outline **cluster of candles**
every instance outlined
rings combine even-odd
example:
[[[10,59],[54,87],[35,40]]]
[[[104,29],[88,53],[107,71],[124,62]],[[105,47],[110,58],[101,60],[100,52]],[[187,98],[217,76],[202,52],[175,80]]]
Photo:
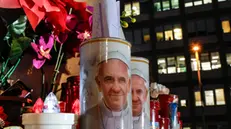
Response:
[[[178,97],[177,95],[165,94],[161,94],[163,95],[159,95],[158,100],[151,100],[150,103],[150,109],[151,127],[153,129],[182,129],[182,122],[180,119],[180,112],[177,111],[178,105]]]

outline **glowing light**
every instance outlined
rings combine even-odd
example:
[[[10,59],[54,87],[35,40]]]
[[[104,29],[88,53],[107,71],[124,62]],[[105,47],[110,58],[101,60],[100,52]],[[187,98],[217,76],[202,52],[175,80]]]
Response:
[[[45,98],[43,109],[43,113],[60,113],[60,109],[58,101],[54,93],[50,92],[52,93],[47,94],[49,95]]]
[[[200,46],[198,45],[194,45],[192,49],[194,50],[192,51],[196,51],[195,52],[200,50]]]
[[[42,113],[43,109],[43,106],[44,104],[41,98],[38,98],[35,103],[33,107],[33,112],[36,113]]]

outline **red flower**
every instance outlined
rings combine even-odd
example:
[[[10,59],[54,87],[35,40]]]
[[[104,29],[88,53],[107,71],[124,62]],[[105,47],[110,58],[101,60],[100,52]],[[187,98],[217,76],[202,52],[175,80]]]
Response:
[[[4,110],[2,106],[0,106],[0,114],[4,113]]]
[[[66,31],[64,30],[68,30],[67,25],[66,27],[66,22],[67,14],[66,10],[62,5],[58,4],[56,5],[60,8],[60,12],[53,11],[51,12],[46,13],[47,19],[47,21],[51,23],[53,25],[55,33],[64,32]]]
[[[4,113],[4,109],[1,105],[0,108],[0,127],[3,127],[9,124],[10,123],[4,120],[6,120],[8,116]]]
[[[76,10],[85,10],[86,6],[86,2],[77,2],[74,0],[62,0],[63,2],[67,4],[70,8],[72,8]]]

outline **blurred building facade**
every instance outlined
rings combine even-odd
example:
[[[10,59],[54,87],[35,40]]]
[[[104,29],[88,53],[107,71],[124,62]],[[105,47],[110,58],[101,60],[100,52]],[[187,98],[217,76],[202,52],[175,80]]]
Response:
[[[128,28],[124,29],[126,39],[132,43],[132,55],[145,57],[150,60],[150,73],[152,82],[160,83],[170,88],[172,94],[176,94],[179,95],[179,109],[182,114],[185,129],[202,129],[202,122],[201,114],[202,110],[201,105],[201,98],[204,97],[205,101],[205,116],[206,124],[208,129],[231,129],[231,98],[230,94],[231,82],[231,13],[231,0],[123,0],[121,3],[121,10],[125,10],[127,16],[135,15],[137,22],[133,24],[129,24]],[[202,48],[199,54],[200,58],[200,65],[203,88],[203,96],[200,95],[197,77],[197,66],[195,57],[193,51],[191,50],[192,44],[196,44],[199,43],[202,47]]]

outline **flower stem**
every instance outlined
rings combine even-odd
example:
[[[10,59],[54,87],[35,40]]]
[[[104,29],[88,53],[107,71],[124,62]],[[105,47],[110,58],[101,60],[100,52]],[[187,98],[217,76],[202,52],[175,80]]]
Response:
[[[40,95],[42,99],[43,101],[45,97],[45,75],[43,67],[41,68],[42,80],[42,84],[41,93]]]
[[[51,85],[49,93],[50,92],[54,91],[52,90],[54,89],[54,90],[57,89],[57,87],[55,87],[55,89],[54,88],[56,80],[57,76],[59,72],[59,67],[60,69],[61,64],[64,54],[65,53],[62,53],[63,44],[61,44],[58,55],[56,63],[54,70],[54,72]],[[72,7],[71,9],[70,7],[69,14],[71,14],[73,10]]]
[[[59,71],[61,64],[64,54],[63,52],[61,56],[59,55],[60,56],[59,60],[57,64],[57,67],[54,72],[55,72],[53,76],[53,80],[52,80],[50,92],[54,92],[54,94],[57,89],[57,87],[55,85],[56,79],[59,72]],[[54,89],[54,87],[55,87],[55,88]]]
[[[51,84],[51,87],[49,92],[52,92],[54,88],[55,83],[57,75],[59,72],[59,66],[58,68],[59,62],[63,61],[60,59],[61,56],[63,45],[62,43],[61,46],[60,46],[58,55],[54,70],[53,76]]]
[[[63,46],[63,44],[61,44],[60,47],[57,59],[55,67],[55,71],[57,69],[59,62],[62,50]]]
[[[16,64],[12,66],[6,74],[1,80],[3,82],[6,80],[4,79],[8,79],[13,73],[16,69],[20,62],[22,58],[19,58],[16,63]]]
[[[20,57],[14,66],[13,70],[11,71],[7,77],[8,78],[12,75],[18,66],[22,59]]]
[[[4,72],[7,66],[10,59],[8,58],[4,64],[3,67],[3,71],[1,72]]]

